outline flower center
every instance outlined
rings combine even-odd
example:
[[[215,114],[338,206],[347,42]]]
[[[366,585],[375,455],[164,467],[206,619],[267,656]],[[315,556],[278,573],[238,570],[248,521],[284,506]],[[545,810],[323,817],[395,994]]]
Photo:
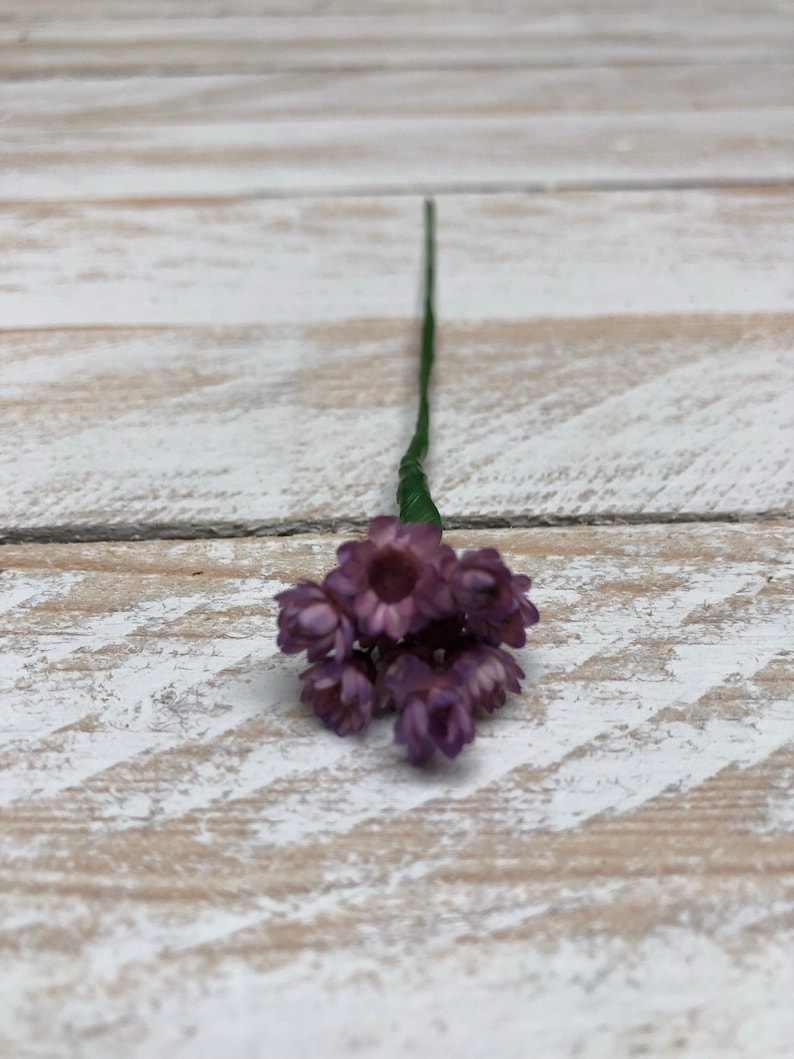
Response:
[[[388,604],[396,603],[412,594],[420,575],[420,565],[413,555],[401,549],[387,547],[378,552],[369,565],[369,580],[372,588],[380,600]]]

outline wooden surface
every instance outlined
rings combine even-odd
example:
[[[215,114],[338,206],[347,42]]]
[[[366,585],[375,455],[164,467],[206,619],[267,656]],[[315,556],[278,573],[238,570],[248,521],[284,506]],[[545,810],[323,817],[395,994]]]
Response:
[[[420,186],[438,192],[458,188],[518,189],[708,183],[783,181],[790,179],[794,116],[792,67],[773,61],[755,65],[728,63],[684,72],[677,66],[603,68],[443,70],[351,70],[147,78],[142,76],[113,78],[98,93],[96,80],[63,80],[55,94],[49,81],[19,80],[2,87],[0,102],[5,114],[0,158],[13,154],[13,170],[0,181],[0,197],[13,200],[171,197],[189,195],[268,195],[381,192]],[[395,143],[399,143],[399,170],[394,165]]]
[[[405,447],[413,423],[422,203],[409,197],[208,204],[15,206],[0,212],[0,230],[18,251],[0,265],[4,378],[0,450],[7,473],[0,487],[0,527],[70,524],[362,519],[392,503],[394,455]],[[439,359],[431,473],[441,509],[451,517],[707,512],[750,514],[790,509],[794,482],[794,217],[789,190],[724,190],[447,196],[439,201]],[[344,492],[327,467],[343,468]],[[325,459],[316,459],[316,436],[322,436]],[[357,473],[363,457],[372,471]]]
[[[2,674],[0,776],[4,961],[0,969],[7,1054],[144,1055],[237,1055],[398,1054],[447,1052],[484,1055],[495,1039],[502,1055],[520,1057],[531,1039],[538,1054],[723,1054],[724,1045],[775,1056],[793,1033],[791,954],[794,943],[794,823],[790,793],[794,764],[790,673],[794,619],[794,526],[788,525],[597,528],[472,532],[449,536],[458,547],[495,543],[512,567],[533,573],[542,620],[520,657],[530,681],[460,759],[419,772],[406,765],[386,723],[345,741],[322,729],[295,697],[297,663],[275,653],[273,593],[300,577],[318,576],[332,564],[337,537],[4,548]]]
[[[789,1059],[794,1049],[794,377],[794,15],[778,0],[688,2],[403,0],[6,0],[0,8],[0,659],[0,1053],[10,1059],[289,1059],[366,1056]],[[497,544],[513,566],[532,575],[542,618],[520,656],[528,682],[456,762],[411,769],[383,723],[359,739],[337,740],[298,703],[297,662],[275,652],[273,593],[332,564],[337,531],[393,509],[395,463],[411,432],[418,337],[421,198],[437,195],[439,344],[428,473],[457,548]]]
[[[71,76],[211,72],[256,72],[281,69],[418,68],[524,65],[554,66],[641,63],[790,62],[794,35],[787,6],[767,1],[754,4],[712,1],[696,6],[682,2],[645,8],[622,2],[591,5],[581,1],[572,11],[548,2],[537,8],[530,4],[502,3],[483,11],[478,4],[446,2],[435,8],[412,2],[382,12],[361,1],[329,13],[314,2],[295,18],[288,2],[259,9],[256,4],[205,5],[203,11],[181,4],[181,18],[170,17],[144,3],[130,4],[117,18],[112,6],[45,2],[43,18],[37,18],[38,3],[15,6],[0,35],[0,67],[7,76]]]

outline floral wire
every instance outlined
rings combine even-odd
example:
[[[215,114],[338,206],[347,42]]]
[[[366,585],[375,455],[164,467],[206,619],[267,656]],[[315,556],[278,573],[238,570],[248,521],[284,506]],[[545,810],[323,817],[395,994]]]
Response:
[[[432,500],[422,462],[426,457],[429,446],[429,409],[428,390],[434,360],[435,320],[433,302],[434,291],[435,251],[435,208],[433,200],[427,199],[424,204],[425,234],[425,291],[419,379],[419,407],[414,435],[400,463],[397,496],[401,521],[408,523],[433,523],[442,531],[442,521],[438,509]]]

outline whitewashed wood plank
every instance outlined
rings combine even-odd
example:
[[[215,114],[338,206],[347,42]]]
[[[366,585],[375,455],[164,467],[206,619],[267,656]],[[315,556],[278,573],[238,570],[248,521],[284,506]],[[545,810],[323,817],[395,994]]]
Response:
[[[263,77],[142,78],[101,81],[23,82],[0,84],[0,107],[5,117],[0,135],[0,197],[9,200],[272,194],[295,192],[471,188],[536,185],[560,187],[625,183],[780,180],[794,178],[794,67],[754,66],[658,67],[633,66],[597,70],[379,71],[274,75]]]
[[[288,324],[413,316],[418,303],[422,238],[422,200],[408,196],[317,200],[144,203],[9,204],[0,209],[0,241],[11,251],[0,260],[0,319],[3,329],[104,326]],[[438,205],[438,298],[440,319],[459,322],[671,313],[786,312],[794,305],[794,197],[785,189],[719,189],[715,190],[443,196]]]
[[[523,67],[489,69],[399,70],[287,71],[269,74],[162,77],[157,76],[117,77],[91,81],[76,79],[0,81],[4,138],[12,129],[21,133],[38,128],[65,133],[65,126],[100,131],[107,125],[150,126],[274,121],[341,120],[374,117],[444,117],[489,118],[511,116],[612,113],[625,115],[695,110],[700,112],[791,107],[790,64],[672,65],[543,68]]]
[[[39,135],[30,147],[11,134],[3,151],[7,166],[0,193],[5,201],[97,199],[102,200],[255,195],[544,190],[676,184],[784,182],[794,176],[794,108],[617,116],[470,119],[364,119],[337,125],[321,122],[261,124],[233,123],[195,129],[178,126],[105,131],[99,143],[94,133],[78,133],[56,148]]]
[[[514,327],[483,324],[446,332],[440,352],[436,395],[435,446],[427,466],[443,509],[449,513],[480,512],[522,519],[528,512],[607,513],[758,512],[791,508],[794,495],[794,408],[789,396],[794,386],[794,315],[779,317],[734,317],[694,316],[588,320],[560,327],[557,321],[537,321]]]
[[[157,8],[158,16],[169,19],[220,18],[232,16],[332,16],[372,15],[374,10],[383,15],[419,15],[427,13],[481,13],[482,5],[475,0],[378,0],[375,6],[368,0],[159,0]],[[152,10],[149,0],[34,0],[5,0],[3,14],[7,21],[37,21],[58,17],[63,20],[151,20]],[[746,17],[750,11],[766,15],[779,15],[786,8],[777,0],[757,0],[750,6],[747,0],[700,0],[698,11],[716,18],[729,16]],[[601,13],[616,15],[637,14],[636,0],[569,0],[565,7],[567,13],[595,18]],[[525,6],[521,0],[490,0],[487,11],[512,17]],[[547,15],[559,14],[559,0],[533,0],[533,13]],[[684,0],[671,0],[664,8],[671,14],[691,14],[691,6]]]
[[[457,534],[457,547],[495,543],[514,567],[532,573],[542,618],[521,658],[531,679],[458,761],[419,773],[403,764],[386,724],[359,740],[341,740],[321,729],[297,702],[294,663],[273,655],[273,591],[298,577],[317,576],[332,563],[335,538],[3,548],[0,591],[19,600],[4,616],[0,654],[0,799],[3,963],[0,1037],[9,1053],[195,1057],[217,1055],[279,1055],[416,1054],[418,1024],[424,1047],[478,1057],[499,1039],[501,1054],[623,1054],[632,1050],[755,1057],[781,1055],[792,1030],[790,952],[794,936],[794,825],[789,802],[794,756],[790,630],[794,617],[794,526],[614,527]]]
[[[62,20],[57,17],[0,23],[0,77],[85,76],[143,73],[237,73],[295,69],[343,69],[372,67],[406,69],[471,66],[542,65],[600,65],[622,63],[790,62],[794,33],[788,13],[780,7],[747,5],[737,8],[636,6],[632,9],[567,12],[555,7],[535,13],[519,7],[510,11],[466,10],[451,18],[449,12],[420,11],[303,17],[240,15],[175,19],[148,14],[146,18]]]
[[[393,510],[394,467],[409,437],[414,412],[421,236],[418,200],[382,199],[167,207],[29,207],[0,213],[20,252],[1,264],[0,311],[7,323],[29,326],[0,333],[0,453],[5,471],[0,489],[0,527],[111,523],[343,520]],[[747,513],[790,508],[792,492],[792,210],[784,193],[702,192],[443,199],[439,205],[439,344],[429,474],[444,515],[516,517],[699,512]]]
[[[160,18],[181,19],[265,16],[321,16],[328,18],[336,16],[371,15],[375,9],[379,15],[415,16],[429,13],[448,14],[482,13],[482,5],[475,0],[377,0],[377,6],[369,0],[158,0],[157,14]],[[8,22],[29,23],[56,18],[60,20],[102,20],[149,21],[153,15],[149,0],[34,0],[4,0],[3,17]],[[697,11],[717,19],[729,16],[742,19],[752,12],[769,16],[779,16],[785,9],[778,0],[755,0],[750,8],[748,0],[700,0]],[[636,0],[568,0],[565,6],[566,14],[597,19],[600,14],[619,15],[637,15]],[[512,17],[517,13],[526,14],[522,0],[489,0],[488,12]],[[559,15],[559,0],[533,0],[532,8],[535,15]],[[670,0],[663,9],[671,15],[692,15],[691,6],[684,0]]]
[[[408,441],[415,405],[413,372],[407,352],[417,344],[412,322],[379,320],[331,326],[202,330],[19,332],[2,339],[4,391],[0,399],[0,447],[4,465],[0,525],[6,530],[64,525],[205,523],[209,532],[229,532],[229,522],[255,527],[305,520],[338,522],[393,511],[397,459]],[[446,518],[624,517],[645,514],[749,513],[791,508],[794,457],[790,387],[794,316],[592,318],[578,323],[537,320],[442,327],[429,474],[436,498]]]

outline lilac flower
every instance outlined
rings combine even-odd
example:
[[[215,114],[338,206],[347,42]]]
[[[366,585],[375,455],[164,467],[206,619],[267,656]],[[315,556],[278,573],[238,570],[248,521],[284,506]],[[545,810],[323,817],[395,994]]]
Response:
[[[417,765],[427,761],[437,749],[451,759],[458,755],[464,745],[473,741],[475,733],[474,719],[464,690],[451,672],[437,673],[426,663],[406,651],[391,665],[385,681],[386,688],[392,694],[397,705],[398,717],[395,726],[395,742],[406,746],[410,760]]]
[[[468,631],[478,639],[494,645],[504,642],[513,647],[522,647],[526,641],[525,627],[536,623],[539,618],[537,610],[524,595],[531,585],[531,579],[522,575],[512,575],[495,549],[485,548],[466,553],[459,559],[451,577],[451,590],[457,605],[466,612]]]
[[[439,528],[429,523],[403,524],[396,518],[382,516],[371,522],[367,541],[346,543],[338,551],[339,567],[328,575],[325,582],[333,592],[347,601],[357,620],[358,630],[362,637],[373,640],[385,635],[395,642],[405,636],[412,627],[420,627],[445,604],[447,594],[437,567],[446,547],[439,545]]]
[[[305,581],[278,594],[275,598],[280,605],[278,645],[285,654],[297,654],[306,649],[309,662],[317,661],[333,650],[338,662],[350,655],[353,643],[353,626],[341,603],[324,587],[312,581]]]
[[[520,680],[526,675],[513,657],[501,648],[487,644],[474,644],[460,651],[454,659],[450,668],[465,690],[472,708],[479,706],[489,713],[504,704],[507,691],[516,692],[520,691]]]
[[[304,703],[311,704],[315,713],[319,717],[340,736],[363,729],[371,719],[374,703],[373,667],[368,657],[357,652],[347,661],[343,662],[327,659],[316,663],[300,675],[305,684],[300,698]]]

